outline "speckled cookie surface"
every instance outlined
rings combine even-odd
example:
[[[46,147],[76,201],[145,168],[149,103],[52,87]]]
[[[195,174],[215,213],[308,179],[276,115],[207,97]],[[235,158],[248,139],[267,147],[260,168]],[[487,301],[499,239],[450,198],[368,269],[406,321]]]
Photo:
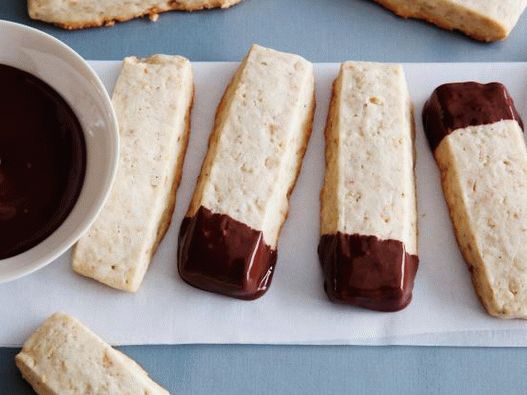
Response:
[[[488,125],[472,126],[454,131],[442,140],[435,151],[435,157],[441,171],[443,188],[455,229],[458,242],[472,273],[472,278],[477,292],[488,313],[503,318],[527,318],[527,152],[522,131],[516,120],[505,120]]]
[[[67,29],[76,29],[109,25],[119,21],[124,21],[146,15],[156,18],[158,13],[174,10],[191,11],[214,8],[227,8],[240,2],[240,0],[123,0],[28,0],[28,11],[31,18],[52,23]]]
[[[180,179],[189,133],[189,119],[193,93],[193,80],[190,62],[184,57],[157,55],[146,59],[126,58],[112,98],[120,127],[120,156],[117,174],[110,196],[98,218],[86,235],[76,245],[73,255],[73,267],[75,271],[115,288],[127,291],[136,291],[142,282],[152,255],[170,223],[174,207],[176,190]]]
[[[57,313],[46,320],[31,336],[25,343],[21,351],[16,357],[16,363],[24,378],[30,383],[38,395],[75,395],[96,394],[105,395],[116,394],[139,395],[169,395],[167,391],[151,380],[146,372],[136,363],[128,357],[107,344],[77,320],[65,314]]]
[[[445,29],[462,31],[473,38],[483,41],[495,41],[505,39],[514,27],[527,5],[527,0],[406,0],[373,0],[403,17],[423,19]]]
[[[288,197],[300,170],[303,157],[311,131],[314,107],[314,78],[312,64],[299,56],[276,51],[255,45],[251,49],[226,91],[218,110],[214,130],[210,138],[209,147],[187,216],[192,217],[202,205],[214,213],[224,214],[262,233],[266,243],[272,248],[276,248],[279,233],[288,211]]]
[[[327,166],[324,186],[321,196],[321,234],[356,234],[374,236],[384,240],[391,239],[403,242],[409,254],[417,255],[416,203],[414,167],[414,129],[412,107],[402,67],[398,65],[354,62],[347,62],[342,65],[339,77],[335,82],[333,101],[326,131],[326,160]]]

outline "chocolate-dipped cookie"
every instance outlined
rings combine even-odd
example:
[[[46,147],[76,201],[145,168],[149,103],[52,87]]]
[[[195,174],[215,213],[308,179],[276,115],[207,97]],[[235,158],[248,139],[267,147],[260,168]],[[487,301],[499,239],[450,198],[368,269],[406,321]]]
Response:
[[[471,272],[475,289],[488,313],[501,318],[527,318],[527,151],[522,130],[523,125],[512,99],[504,86],[498,83],[482,84],[474,82],[444,84],[435,90],[423,109],[423,121],[426,134],[441,173],[442,185],[459,246]]]
[[[334,83],[333,95],[325,133],[326,149],[326,170],[324,184],[321,195],[321,237],[318,251],[324,274],[324,288],[330,300],[381,311],[397,311],[407,306],[411,302],[413,285],[418,265],[417,249],[414,135],[412,107],[402,67],[397,65],[355,62],[346,62],[341,67],[338,77]]]
[[[195,287],[241,299],[254,299],[263,295],[270,286],[276,262],[278,237],[288,211],[288,199],[298,175],[311,131],[314,108],[314,78],[312,64],[299,56],[280,52],[254,45],[238,69],[227,89],[217,111],[214,128],[209,141],[209,146],[189,209],[180,229],[178,251],[178,267],[181,278]]]

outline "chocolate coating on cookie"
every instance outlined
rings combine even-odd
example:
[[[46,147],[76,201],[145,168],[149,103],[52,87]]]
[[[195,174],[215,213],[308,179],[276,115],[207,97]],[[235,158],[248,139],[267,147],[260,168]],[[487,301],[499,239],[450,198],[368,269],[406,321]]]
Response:
[[[425,131],[430,147],[434,151],[445,136],[458,129],[473,126],[490,124],[504,120],[516,120],[523,129],[523,123],[505,86],[499,83],[482,84],[475,82],[445,84],[438,87],[426,103],[423,110],[423,122]]]
[[[407,253],[404,245],[401,241],[393,240],[382,240],[374,236],[367,236],[356,234],[351,235],[339,233],[331,235],[323,235],[320,240],[318,251],[324,274],[324,288],[330,300],[334,302],[354,305],[374,310],[391,312],[403,309],[411,302],[413,285],[418,266],[418,257]]]
[[[278,252],[265,243],[262,232],[254,229],[226,215],[213,213],[202,205],[193,217],[186,217],[183,221],[180,229],[178,251],[178,269],[181,277],[191,285],[204,290],[218,293],[241,299],[250,300],[258,298],[266,292],[271,283]]]

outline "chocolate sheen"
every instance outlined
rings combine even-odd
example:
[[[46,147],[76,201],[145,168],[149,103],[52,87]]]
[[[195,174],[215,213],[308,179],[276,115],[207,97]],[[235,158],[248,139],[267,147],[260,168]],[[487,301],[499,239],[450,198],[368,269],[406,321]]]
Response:
[[[277,257],[277,251],[266,244],[262,233],[226,215],[213,213],[202,205],[194,216],[184,218],[180,229],[178,249],[178,268],[181,278],[191,285],[204,290],[218,293],[241,299],[250,300],[255,299],[263,295],[270,285]]]
[[[432,151],[436,149],[443,138],[457,129],[473,126],[490,124],[504,120],[516,120],[523,130],[523,123],[505,86],[500,83],[481,84],[474,82],[466,82],[462,83],[452,83],[439,86],[425,104],[422,115],[425,132]]]
[[[390,312],[403,309],[411,302],[413,285],[418,266],[418,257],[407,253],[404,245],[401,241],[393,240],[382,240],[374,236],[367,236],[356,234],[351,235],[339,233],[331,235],[323,235],[320,240],[318,251],[324,274],[324,288],[330,300],[334,302],[354,305],[373,310]]]
[[[0,259],[8,258],[28,250],[46,238],[61,225],[75,205],[83,184],[86,164],[86,151],[83,131],[79,122],[72,109],[54,89],[38,78],[21,70],[5,65],[0,66]]]

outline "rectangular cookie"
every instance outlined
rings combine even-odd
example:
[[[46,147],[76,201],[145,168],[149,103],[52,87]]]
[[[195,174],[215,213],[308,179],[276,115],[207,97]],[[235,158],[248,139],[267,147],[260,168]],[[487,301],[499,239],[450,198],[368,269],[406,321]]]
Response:
[[[112,25],[116,22],[120,22],[147,15],[154,17],[159,13],[173,10],[186,11],[193,11],[214,8],[227,8],[240,2],[240,0],[123,0],[28,0],[28,8],[29,16],[33,19],[51,23],[66,29],[78,29],[108,25]]]
[[[325,134],[326,148],[326,170],[324,184],[321,194],[321,236],[318,253],[324,274],[324,287],[330,301],[354,305],[380,311],[394,311],[403,309],[410,303],[415,275],[418,267],[414,139],[415,135],[412,107],[403,70],[400,65],[359,62],[347,62],[342,64],[334,88]]]
[[[115,350],[77,320],[63,313],[56,313],[47,319],[31,336],[25,343],[20,353],[16,355],[15,361],[24,378],[29,382],[38,395],[73,395],[90,394],[169,395],[167,391],[150,379],[147,373],[134,361],[119,351]]]
[[[217,111],[214,128],[209,140],[209,146],[189,209],[180,229],[178,252],[178,266],[180,275],[187,283],[202,289],[242,299],[253,299],[263,295],[270,285],[277,256],[277,246],[279,234],[288,212],[288,199],[300,170],[302,161],[311,131],[315,104],[314,93],[314,77],[312,64],[299,56],[280,52],[254,45],[235,74],[222,99]]]
[[[488,42],[502,40],[508,37],[527,5],[527,0],[373,0],[389,9],[401,17],[423,19],[445,29],[452,30],[458,30],[475,39]]]
[[[179,184],[189,135],[190,115],[193,97],[193,79],[191,65],[187,59],[177,56],[156,55],[146,59],[126,58],[114,91],[112,100],[120,126],[120,156],[116,178],[110,195],[101,213],[87,234],[76,245],[73,255],[73,269],[78,273],[120,290],[135,292],[140,286],[153,254],[169,226],[174,208],[177,188]]]
[[[488,313],[501,318],[527,318],[527,151],[522,130],[523,124],[505,87],[500,83],[483,84],[469,82],[442,85],[436,89],[424,107],[423,120],[426,134],[440,171],[444,194],[448,205],[458,244],[471,272],[475,289]]]

